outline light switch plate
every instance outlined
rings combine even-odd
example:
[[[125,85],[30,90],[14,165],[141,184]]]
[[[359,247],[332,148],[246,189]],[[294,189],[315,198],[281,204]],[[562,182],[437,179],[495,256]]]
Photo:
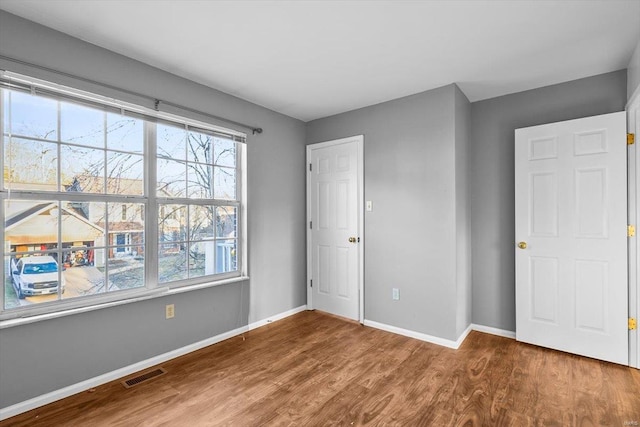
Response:
[[[366,201],[366,211],[367,211],[371,212],[373,209],[373,205],[372,201]]]

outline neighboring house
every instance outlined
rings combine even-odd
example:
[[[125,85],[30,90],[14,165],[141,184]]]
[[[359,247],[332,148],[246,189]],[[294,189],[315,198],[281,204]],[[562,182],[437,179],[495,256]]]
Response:
[[[109,205],[108,218],[108,236],[106,245],[119,247],[109,249],[108,258],[130,255],[144,255],[144,212],[143,205],[135,203],[118,203]],[[115,177],[109,177],[106,182],[106,190],[108,194],[133,194],[137,195],[144,194],[144,180]],[[72,183],[64,188],[68,192],[103,193],[105,183],[102,177],[86,174],[74,177]],[[88,219],[103,229],[105,228],[105,214],[103,210],[91,209],[89,203],[77,203],[78,209],[82,209],[86,214]]]
[[[57,203],[46,202],[34,204],[34,201],[12,200],[5,203],[5,240],[6,250],[10,251],[14,256],[19,256],[20,252],[55,250],[58,244],[58,219],[61,219],[61,231],[62,249],[68,248],[70,253],[74,247],[93,247],[102,243],[104,232],[103,228],[89,220],[82,211],[75,208],[70,204],[59,209]],[[104,262],[97,260],[98,264]]]

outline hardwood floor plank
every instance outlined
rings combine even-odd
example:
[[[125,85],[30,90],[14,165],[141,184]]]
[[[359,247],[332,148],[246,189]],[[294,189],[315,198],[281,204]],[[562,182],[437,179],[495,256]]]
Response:
[[[620,426],[640,420],[640,371],[630,368],[520,343],[510,339],[472,331],[458,351],[367,327],[319,312],[307,311],[164,363],[167,374],[129,389],[115,381],[1,422],[0,427],[79,426],[259,426],[355,425],[364,426]]]

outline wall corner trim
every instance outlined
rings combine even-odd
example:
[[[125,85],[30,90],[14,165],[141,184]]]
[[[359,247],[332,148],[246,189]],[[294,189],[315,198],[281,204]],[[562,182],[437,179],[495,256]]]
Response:
[[[0,408],[0,421],[70,396],[118,379],[192,352],[217,343],[292,315],[305,310],[308,306],[302,306],[277,314],[267,318],[194,343],[133,364],[86,380],[27,400],[4,408]]]
[[[472,329],[471,325],[469,325],[456,341],[446,339],[426,334],[389,325],[365,319],[363,324],[366,326],[405,336],[438,345],[454,349],[458,349]]]
[[[512,339],[516,339],[516,334],[515,332],[487,326],[475,324],[471,324],[471,329],[475,331],[491,334]]]

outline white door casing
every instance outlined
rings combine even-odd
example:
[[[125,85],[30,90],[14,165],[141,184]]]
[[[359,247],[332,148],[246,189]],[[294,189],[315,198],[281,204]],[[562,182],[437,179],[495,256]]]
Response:
[[[628,351],[627,204],[627,156],[625,112],[621,112],[521,129],[515,131],[516,289],[516,340],[621,364],[628,365]],[[526,244],[526,248],[518,247],[521,242]]]
[[[629,146],[629,214],[629,218],[633,218],[632,224],[635,224],[637,229],[640,224],[640,211],[638,207],[640,195],[640,174],[638,170],[640,163],[640,152],[637,148],[640,136],[640,86],[629,101],[626,108],[628,132],[635,135],[635,143]],[[629,239],[629,317],[640,319],[640,289],[638,285],[638,271],[640,264],[640,238]],[[629,331],[629,365],[636,368],[640,369],[640,342],[638,329]]]
[[[307,146],[307,277],[307,302],[308,308],[320,310],[363,322],[363,242],[363,135],[351,137]]]

